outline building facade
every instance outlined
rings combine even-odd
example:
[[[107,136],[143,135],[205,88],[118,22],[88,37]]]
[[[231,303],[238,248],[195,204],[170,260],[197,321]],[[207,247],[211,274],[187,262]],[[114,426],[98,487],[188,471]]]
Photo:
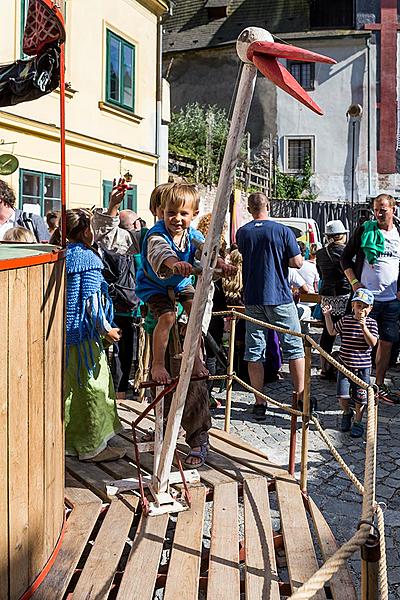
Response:
[[[160,51],[161,43],[161,19],[167,10],[167,3],[161,0],[60,0],[65,16],[67,40],[66,45],[66,115],[67,207],[98,207],[106,204],[113,179],[129,171],[132,175],[132,189],[125,202],[125,206],[134,209],[148,222],[152,222],[148,207],[150,193],[156,184],[167,177],[167,127],[162,123]],[[38,100],[0,110],[0,154],[13,152],[19,161],[19,169],[6,179],[16,191],[20,209],[44,215],[50,210],[59,210],[60,200],[59,93],[56,91]],[[1,63],[10,63],[22,57],[22,40],[28,0],[3,0],[0,5],[0,18],[3,25],[0,40]]]
[[[164,73],[171,85],[171,107],[174,111],[195,100],[201,104],[216,104],[229,110],[237,81],[239,64],[234,44],[241,30],[250,26],[263,27],[275,35],[275,39],[330,56],[338,62],[334,65],[282,61],[324,111],[323,117],[314,114],[259,75],[247,127],[250,133],[252,153],[261,156],[266,148],[275,145],[279,169],[289,174],[299,174],[308,156],[314,173],[312,182],[319,199],[362,201],[380,191],[400,193],[398,150],[399,141],[397,117],[399,71],[398,66],[397,0],[341,0],[331,3],[320,0],[207,0],[187,0],[177,4],[173,14],[165,20],[163,63]]]

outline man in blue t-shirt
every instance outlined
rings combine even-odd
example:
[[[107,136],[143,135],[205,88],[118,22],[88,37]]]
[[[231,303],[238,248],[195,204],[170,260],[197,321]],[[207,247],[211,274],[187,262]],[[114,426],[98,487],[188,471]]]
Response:
[[[248,199],[248,209],[254,220],[238,229],[236,237],[238,248],[243,258],[243,283],[246,314],[251,317],[277,326],[301,333],[301,329],[297,311],[288,282],[288,267],[300,268],[304,262],[294,234],[288,227],[269,219],[269,200],[263,193],[252,193]],[[262,393],[264,382],[264,365],[268,330],[246,320],[246,349],[244,358],[248,363],[248,368],[251,385]],[[289,368],[294,388],[301,398],[304,386],[304,351],[301,337],[281,333],[280,338],[283,355],[289,362]],[[252,410],[257,420],[265,420],[266,402],[260,397],[255,395],[256,402]]]

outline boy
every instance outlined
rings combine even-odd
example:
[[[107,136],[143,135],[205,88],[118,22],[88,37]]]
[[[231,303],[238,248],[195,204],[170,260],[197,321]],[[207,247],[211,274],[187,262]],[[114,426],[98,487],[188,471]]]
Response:
[[[199,211],[199,196],[196,186],[184,183],[174,183],[165,187],[161,196],[161,206],[164,220],[159,221],[147,234],[143,242],[142,253],[142,266],[137,275],[136,293],[142,301],[147,303],[152,313],[157,319],[157,324],[153,333],[153,356],[151,372],[152,379],[161,385],[170,382],[170,376],[165,367],[165,354],[171,329],[175,321],[175,298],[181,302],[186,313],[190,313],[194,292],[190,277],[195,256],[196,250],[200,250],[204,242],[204,236],[190,226]],[[202,361],[200,347],[194,363],[193,373],[200,376],[209,374]],[[216,266],[227,273],[231,273],[234,269],[219,258]]]
[[[154,188],[150,196],[149,209],[157,221],[159,220],[163,220],[163,211],[161,207],[161,201],[162,193],[171,186],[171,183],[164,183],[160,184]]]
[[[372,292],[364,288],[360,288],[355,291],[352,300],[352,314],[343,316],[334,326],[331,316],[331,308],[329,304],[322,308],[325,317],[328,333],[333,336],[338,333],[341,337],[340,358],[344,366],[364,381],[369,384],[370,380],[372,348],[378,343],[378,329],[377,322],[368,316],[373,307],[374,299]],[[363,436],[364,427],[361,422],[364,409],[367,402],[367,392],[349,380],[340,370],[337,377],[337,392],[339,403],[343,411],[341,429],[344,433],[350,430],[351,437],[355,438]],[[356,412],[352,426],[351,424],[354,413],[349,404],[350,398],[354,399]]]

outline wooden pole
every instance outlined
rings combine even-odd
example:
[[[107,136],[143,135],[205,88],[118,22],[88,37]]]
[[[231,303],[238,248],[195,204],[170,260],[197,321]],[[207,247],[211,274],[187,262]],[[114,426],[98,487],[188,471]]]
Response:
[[[370,534],[365,544],[361,549],[361,600],[378,600],[379,596],[378,592],[379,582],[379,571],[380,549],[379,540],[378,536],[374,534]]]
[[[223,161],[208,235],[203,248],[201,263],[202,272],[197,287],[185,337],[179,382],[172,401],[157,475],[161,493],[167,490],[175,448],[184,408],[195,356],[198,351],[201,335],[201,324],[214,269],[218,255],[220,240],[229,203],[234,174],[247,120],[256,80],[257,70],[253,63],[243,65],[236,101],[229,132]]]
[[[228,375],[226,393],[225,423],[224,427],[225,431],[229,433],[230,429],[231,409],[232,392],[233,384],[234,356],[235,344],[236,322],[237,321],[236,316],[233,316],[231,322],[229,342],[229,354],[228,371]]]
[[[305,370],[304,381],[303,404],[302,429],[301,465],[301,472],[300,483],[301,491],[307,493],[308,458],[308,443],[309,425],[311,410],[310,394],[311,382],[311,346],[306,337],[305,342]]]
[[[289,461],[288,470],[290,475],[294,476],[295,472],[295,464],[296,442],[297,420],[297,415],[292,414],[291,417],[290,440],[289,455]],[[292,402],[292,408],[298,410],[298,393],[293,391]]]
[[[61,243],[62,247],[66,247],[66,133],[65,110],[65,43],[61,44],[60,59],[60,137],[61,159]]]
[[[158,493],[158,481],[156,476],[160,459],[161,451],[163,440],[163,430],[164,408],[164,399],[162,399],[155,405],[155,423],[154,446],[153,474],[152,478],[154,488]],[[163,387],[156,386],[156,397],[163,391]]]
[[[148,375],[150,360],[151,338],[149,333],[145,332],[144,357],[143,355],[143,379],[146,380],[148,379]],[[145,388],[140,388],[139,394],[139,398],[142,403],[145,396]]]

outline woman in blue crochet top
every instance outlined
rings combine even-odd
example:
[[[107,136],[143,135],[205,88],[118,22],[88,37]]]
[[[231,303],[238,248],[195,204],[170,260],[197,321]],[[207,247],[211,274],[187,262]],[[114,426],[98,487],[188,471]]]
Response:
[[[117,448],[112,448],[106,444],[120,429],[121,425],[117,414],[114,389],[103,344],[103,340],[113,343],[120,339],[120,330],[112,326],[113,316],[112,304],[108,294],[108,287],[102,275],[103,263],[92,247],[93,235],[90,212],[83,209],[67,210],[66,216],[68,244],[66,258],[67,287],[66,296],[66,357],[65,398],[66,455],[77,456],[80,460],[95,462],[116,460],[122,457],[125,452]]]

